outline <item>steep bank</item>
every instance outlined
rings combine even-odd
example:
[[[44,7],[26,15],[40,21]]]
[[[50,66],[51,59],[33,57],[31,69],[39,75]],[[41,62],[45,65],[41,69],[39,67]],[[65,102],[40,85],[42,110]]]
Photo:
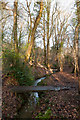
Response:
[[[22,97],[24,99],[20,99],[22,98],[17,96],[17,95],[10,92],[10,88],[8,86],[12,85],[17,86],[19,86],[19,84],[14,77],[12,77],[8,75],[3,75],[2,78],[2,110],[3,118],[7,118],[6,117],[10,118],[14,118],[17,114],[17,110],[21,108],[22,104],[25,100],[25,96],[24,98]],[[38,67],[36,69],[37,73],[35,77],[35,78],[39,78],[38,77],[46,75],[46,71],[43,70],[45,69]],[[32,72],[33,71],[33,74],[36,74],[34,72],[35,72],[33,68]]]

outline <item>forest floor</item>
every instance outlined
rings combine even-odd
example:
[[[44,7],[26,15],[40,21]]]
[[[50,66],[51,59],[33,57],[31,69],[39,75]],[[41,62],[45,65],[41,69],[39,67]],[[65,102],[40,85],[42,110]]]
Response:
[[[78,94],[78,78],[73,76],[73,74],[70,74],[66,72],[57,72],[47,77],[42,81],[45,83],[50,86],[69,86],[74,87],[70,90],[55,91],[45,92],[44,93],[39,100],[39,103],[36,108],[36,111],[34,112],[32,117],[35,118],[40,112],[42,116],[43,116],[45,112],[49,107],[51,111],[50,118],[72,118],[74,119],[80,117],[79,115],[80,111],[80,106],[79,108],[80,100],[80,96]],[[3,106],[2,104],[3,117],[5,117],[14,118],[14,117],[17,113],[16,108],[21,106],[22,101],[21,100],[17,98],[15,94],[11,94],[10,89],[9,90],[8,85],[12,85],[11,84],[19,86],[18,85],[18,84],[14,78],[6,77],[2,76],[4,77],[3,81],[2,92],[2,99]],[[38,78],[44,76],[46,74],[50,73],[50,71],[46,70],[47,69],[42,67],[44,66],[37,66],[36,70],[34,74],[36,73],[36,78]]]
[[[80,119],[80,105],[79,107],[80,103],[80,96],[78,94],[78,80],[77,76],[76,78],[72,75],[74,74],[70,74],[66,72],[58,72],[49,76],[44,80],[43,79],[43,83],[46,83],[47,85],[56,86],[69,86],[73,88],[69,90],[54,91],[46,92],[45,91],[42,95],[39,101],[39,103],[37,107],[36,106],[36,110],[33,114],[33,118],[35,118],[37,115],[37,117],[41,117],[41,116],[45,117],[45,113],[48,109],[49,108],[51,112],[50,116],[49,114],[50,118],[65,118],[70,119],[68,118],[73,119]]]
[[[19,85],[16,80],[17,79],[11,78],[13,77],[3,75],[2,78],[2,117],[3,119],[8,118],[12,118],[17,115],[17,107],[18,109],[21,105],[21,101],[22,102],[19,98],[18,99],[16,95],[10,92],[10,90],[9,85],[13,85],[18,86]]]

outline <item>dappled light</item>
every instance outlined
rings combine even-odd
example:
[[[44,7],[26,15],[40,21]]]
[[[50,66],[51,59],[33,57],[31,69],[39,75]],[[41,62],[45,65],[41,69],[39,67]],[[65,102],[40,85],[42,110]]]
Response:
[[[0,39],[2,46],[0,49],[0,64],[1,62],[0,71],[0,76],[2,73],[2,77],[0,79],[0,83],[3,82],[0,86],[0,112],[1,110],[0,116],[3,120],[10,119],[50,119],[60,120],[61,119],[75,120],[80,119],[80,61],[80,0],[40,0],[37,1],[33,0],[4,0],[0,2],[0,15],[1,13],[0,20]],[[1,93],[2,88],[2,95]],[[1,69],[2,66],[2,70]]]

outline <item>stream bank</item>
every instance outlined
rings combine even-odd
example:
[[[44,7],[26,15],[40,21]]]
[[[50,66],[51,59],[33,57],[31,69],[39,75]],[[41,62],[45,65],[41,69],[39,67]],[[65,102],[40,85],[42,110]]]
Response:
[[[49,76],[43,80],[42,79],[43,84],[49,85],[50,87],[50,85],[57,86],[61,85],[72,86],[75,88],[67,91],[66,90],[64,91],[57,91],[45,92],[43,96],[41,96],[38,102],[37,106],[35,106],[35,110],[31,111],[32,118],[40,117],[44,117],[45,112],[48,110],[49,114],[50,112],[49,116],[53,118],[58,118],[56,117],[62,118],[60,117],[64,118],[67,117],[72,119],[74,118],[78,118],[79,114],[80,113],[78,113],[80,109],[79,106],[80,101],[79,97],[77,97],[78,96],[78,92],[77,87],[78,89],[78,83],[77,78],[74,78],[74,76],[70,74],[62,72],[63,73],[59,72],[56,73]],[[21,103],[21,101],[20,100],[15,98],[14,93],[12,97],[10,97],[10,92],[8,93],[7,91],[7,95],[6,97],[4,96],[7,101],[6,103],[7,107],[5,108],[6,110],[5,117],[7,116],[8,118],[7,114],[8,116],[9,114],[9,118],[13,118],[13,115],[16,115],[16,106],[12,106],[15,105],[14,102],[15,100],[16,104],[16,105],[20,105]],[[9,97],[12,102],[13,103],[8,102],[7,97],[9,96]],[[6,89],[5,91],[4,90],[6,96]],[[26,102],[26,106],[28,106],[27,104]],[[10,104],[10,108],[9,110],[9,106]],[[15,84],[17,85],[16,82]],[[77,98],[76,100],[76,96]],[[13,114],[12,112],[13,110]],[[33,99],[34,101],[34,98]]]
[[[15,117],[17,114],[17,109],[20,109],[25,102],[24,103],[24,98],[22,99],[16,96],[17,95],[13,93],[12,95],[8,86],[12,86],[11,85],[15,86],[19,86],[19,84],[16,79],[12,76],[11,76],[8,74],[3,74],[2,77],[2,117],[5,118],[15,118]],[[43,68],[38,67],[37,70],[36,78],[37,77],[41,76],[39,75],[44,76],[46,72],[44,69],[43,71]],[[34,70],[31,71],[34,73]],[[28,95],[27,99],[29,97]],[[41,71],[42,69],[42,72],[39,71]]]
[[[44,79],[42,84],[45,84],[45,81],[47,85],[60,86],[68,86],[72,88],[70,90],[66,90],[56,91],[56,92],[54,91],[46,92],[42,95],[41,93],[40,97],[41,96],[39,100],[39,104],[37,105],[36,110],[37,111],[33,112],[32,118],[44,118],[48,119],[46,118],[55,119],[74,119],[72,120],[77,119],[79,119],[80,117],[80,105],[79,107],[80,101],[80,97],[78,93],[78,80],[76,76],[76,78],[71,74],[64,72],[60,72],[56,73],[50,76],[45,79]],[[49,116],[46,116],[46,112],[48,115]],[[48,113],[47,112],[48,110]]]
[[[31,117],[32,114],[36,107],[37,101],[39,98],[39,96],[40,94],[38,92],[34,92],[34,93],[27,94],[27,93],[23,95],[22,94],[18,94],[20,95],[23,102],[22,103],[20,109],[18,109],[18,112],[16,113],[18,113],[16,117],[17,117],[17,118],[21,116],[21,118],[24,118],[29,117],[27,118]],[[44,75],[41,77],[37,76],[35,81],[34,86],[37,86],[37,84],[46,78],[54,73],[55,72],[51,73],[48,73]],[[30,100],[27,99],[30,98]],[[28,107],[30,106],[31,108]],[[31,101],[32,103],[30,103]],[[32,106],[33,103],[33,107]],[[46,84],[45,83],[45,85],[46,85]],[[42,93],[41,92],[41,94],[42,94]],[[30,96],[30,94],[31,94],[31,95]],[[27,96],[29,97],[26,97]],[[30,105],[30,104],[31,104],[32,105]],[[22,114],[23,113],[25,114]],[[38,95],[38,94],[39,94],[39,95]]]
[[[32,112],[34,112],[39,98],[38,93],[39,92],[34,92],[32,93],[31,91],[29,98],[25,100],[27,101],[25,103],[18,112],[17,118],[32,118]],[[41,78],[35,81],[34,86],[37,86],[38,82],[42,82],[40,81],[46,78],[44,77]]]
[[[43,92],[31,92],[31,94],[28,99],[24,105],[24,107],[23,105],[20,111],[19,110],[18,117],[21,118],[32,118],[32,112],[33,114],[36,110],[36,108],[39,104],[40,99],[43,97],[45,97],[47,91],[45,92],[41,91]],[[44,81],[46,78],[47,77],[43,77],[35,81],[34,86],[38,86],[36,85],[41,86],[39,85],[43,86],[48,83],[44,83]],[[63,88],[59,87],[54,87],[54,91],[56,91],[65,90],[67,88],[68,91],[69,88],[68,87],[61,87]],[[48,109],[48,112],[50,112],[50,109]],[[49,77],[49,76],[48,75],[48,77]],[[51,92],[51,91],[50,90],[50,92]],[[48,102],[48,101],[47,100],[47,102]]]

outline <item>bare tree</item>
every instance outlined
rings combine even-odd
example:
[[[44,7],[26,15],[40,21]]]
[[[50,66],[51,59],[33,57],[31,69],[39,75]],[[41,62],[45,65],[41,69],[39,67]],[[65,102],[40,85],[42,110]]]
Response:
[[[46,22],[45,17],[45,9],[43,12],[43,32],[44,30],[43,38],[44,50],[44,63],[46,66],[46,46],[45,39],[46,35],[44,34],[46,34],[45,29],[45,20]]]
[[[28,61],[30,56],[33,44],[34,44],[35,34],[37,27],[41,18],[43,7],[43,0],[41,0],[40,4],[40,8],[38,16],[37,15],[36,19],[34,23],[34,27],[32,28],[31,39],[31,40],[28,47],[26,54],[26,61]]]
[[[18,1],[16,0],[14,2],[14,8],[13,12],[14,18],[14,24],[13,29],[14,35],[14,39],[15,51],[16,53],[20,52],[18,50],[18,45],[17,32],[17,13]]]

